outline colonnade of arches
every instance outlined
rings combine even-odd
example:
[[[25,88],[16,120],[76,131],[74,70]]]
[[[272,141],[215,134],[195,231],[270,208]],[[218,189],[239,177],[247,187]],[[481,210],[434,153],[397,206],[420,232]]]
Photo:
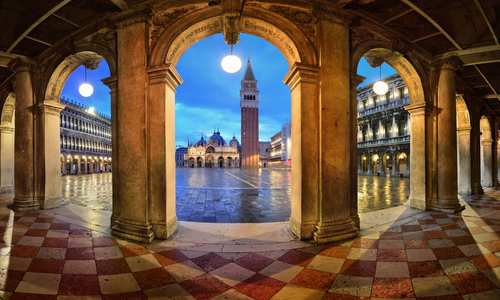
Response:
[[[111,157],[86,156],[70,155],[72,154],[66,155],[62,154],[60,159],[61,163],[61,175],[72,175],[87,174],[108,172],[112,171]]]
[[[189,157],[184,163],[186,164],[183,166],[190,168],[238,168],[240,163],[238,157],[233,157],[229,156],[225,157],[221,156],[217,157],[209,156],[203,157],[200,156],[196,157]]]
[[[285,80],[291,91],[292,185],[290,228],[300,238],[325,242],[355,237],[360,229],[357,207],[357,159],[356,88],[363,78],[355,73],[359,59],[363,56],[375,57],[390,64],[401,76],[408,87],[411,101],[406,108],[411,117],[409,167],[411,171],[409,203],[413,208],[451,212],[459,211],[457,171],[456,70],[461,66],[454,58],[442,60],[432,66],[409,48],[381,40],[353,39],[355,29],[340,16],[319,15],[311,25],[314,29],[306,34],[303,26],[281,15],[255,5],[241,17],[239,31],[257,35],[276,45],[288,60],[289,70]],[[61,184],[53,178],[60,176],[59,158],[52,155],[59,152],[59,115],[62,107],[59,101],[61,89],[68,74],[88,58],[106,59],[111,70],[111,77],[103,81],[110,87],[112,106],[113,213],[111,218],[113,235],[137,241],[148,242],[155,238],[166,239],[176,231],[175,183],[175,90],[182,81],[175,68],[183,51],[202,38],[224,31],[225,9],[217,6],[187,12],[169,20],[151,36],[149,29],[151,14],[128,15],[118,19],[112,46],[90,36],[81,43],[75,43],[75,53],[61,52],[42,61],[45,70],[42,76],[34,77],[33,66],[19,59],[14,66],[16,103],[15,190],[14,208],[20,210],[52,207],[58,205]],[[472,105],[470,141],[471,193],[482,185],[477,180],[476,159],[479,152],[479,108]],[[496,161],[496,148],[491,146],[491,156],[484,150],[482,162]],[[492,168],[492,181],[496,184],[496,168]],[[490,146],[485,138],[482,149]],[[459,154],[460,165],[467,165]],[[490,131],[495,141],[494,129]],[[460,142],[458,153],[463,150]]]
[[[396,151],[385,152],[369,151],[371,152],[362,153],[359,157],[358,166],[358,175],[364,175],[391,176],[394,177],[409,177],[410,173],[409,164],[409,151],[395,150]]]

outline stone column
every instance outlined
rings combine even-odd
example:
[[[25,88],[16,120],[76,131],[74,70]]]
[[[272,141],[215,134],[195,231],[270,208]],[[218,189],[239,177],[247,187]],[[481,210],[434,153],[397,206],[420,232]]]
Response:
[[[319,44],[320,80],[319,103],[319,167],[320,173],[318,211],[319,221],[315,228],[314,237],[315,241],[319,243],[329,242],[353,237],[358,234],[358,230],[351,214],[352,204],[352,172],[353,168],[351,156],[356,155],[356,147],[353,142],[356,136],[353,126],[356,122],[356,110],[352,104],[351,89],[350,60],[350,40],[349,27],[341,19],[333,19],[323,16],[319,23],[318,40]]]
[[[37,179],[37,192],[39,199],[40,205],[42,209],[54,208],[60,205],[62,200],[62,192],[59,157],[60,149],[60,112],[64,109],[64,105],[60,104],[57,99],[47,99],[43,102],[38,104],[38,123],[39,127],[37,132],[40,139],[37,143],[37,158],[36,163]]]
[[[471,155],[470,146],[471,142],[470,137],[471,127],[469,126],[457,127],[458,166],[458,193],[462,195],[470,195],[472,190],[471,185]]]
[[[15,72],[15,92],[16,96],[15,111],[15,139],[14,144],[15,152],[15,165],[14,170],[15,178],[14,180],[15,192],[13,208],[18,211],[39,209],[40,205],[38,200],[35,196],[35,185],[34,126],[35,99],[34,99],[30,67],[29,65],[18,60],[14,66]]]
[[[394,152],[390,155],[392,155],[392,163],[391,176],[396,177],[398,176],[397,167],[397,160],[398,162],[397,156],[397,152]]]
[[[12,192],[14,188],[14,156],[15,158],[14,149],[14,127],[6,125],[1,125],[0,128],[0,188],[0,192]]]
[[[411,207],[424,210],[428,208],[427,199],[427,168],[428,164],[427,149],[427,124],[426,124],[429,113],[425,102],[420,103],[414,103],[407,106],[404,108],[410,113],[411,123],[410,147],[411,155],[409,161],[410,168],[412,171],[410,178],[410,192],[409,199]],[[399,156],[397,159],[396,172],[399,177]]]
[[[351,105],[350,109],[353,113],[356,121],[351,122],[352,126],[352,146],[353,152],[351,156],[351,166],[353,169],[351,172],[351,191],[350,189],[351,197],[351,217],[359,231],[360,228],[360,221],[358,211],[358,200],[357,196],[358,192],[358,173],[361,173],[361,158],[358,152],[357,147],[357,139],[358,131],[359,127],[357,123],[357,87],[365,78],[356,74],[351,74],[350,89],[350,101]],[[358,171],[356,173],[356,165]]]
[[[292,183],[290,226],[295,235],[302,239],[309,239],[313,237],[313,232],[317,219],[317,206],[318,196],[319,174],[318,164],[319,158],[318,121],[319,117],[318,104],[318,71],[317,67],[310,66],[296,63],[291,68],[284,81],[289,87],[291,91],[291,119],[292,159],[291,163]]]
[[[458,201],[457,170],[457,156],[456,101],[455,74],[458,65],[452,60],[446,60],[440,66],[437,90],[437,136],[438,140],[436,144],[437,154],[437,199],[433,199],[431,206],[432,209],[441,211],[454,212],[460,209],[460,205]]]
[[[483,194],[483,190],[481,184],[481,149],[480,140],[481,136],[480,131],[480,107],[477,105],[472,105],[469,112],[470,114],[471,127],[470,136],[470,152],[471,166],[470,164],[471,172],[471,191],[473,195],[479,195]]]
[[[481,151],[481,183],[482,187],[493,187],[493,176],[492,171],[493,167],[492,152],[492,147],[493,143],[491,138],[489,136],[485,137],[481,136],[481,145],[480,143]]]
[[[151,242],[154,237],[152,226],[149,221],[148,172],[147,149],[147,121],[148,105],[146,96],[147,76],[146,70],[147,28],[146,19],[142,16],[133,16],[117,24],[117,51],[118,55],[117,62],[118,68],[117,73],[119,101],[116,101],[116,111],[114,119],[116,123],[116,135],[112,138],[116,140],[116,155],[114,175],[117,181],[116,188],[119,199],[119,216],[114,216],[112,227],[112,233],[116,236],[140,242]]]
[[[175,147],[175,93],[176,87],[183,82],[172,64],[153,67],[148,70],[149,82],[148,107],[148,132],[149,174],[150,222],[156,237],[166,239],[176,231],[176,184]]]

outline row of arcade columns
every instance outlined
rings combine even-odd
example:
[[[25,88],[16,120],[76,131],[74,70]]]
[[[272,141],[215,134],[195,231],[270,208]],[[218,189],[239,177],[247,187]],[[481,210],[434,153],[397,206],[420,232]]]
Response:
[[[299,62],[293,64],[285,80],[291,91],[292,137],[292,190],[290,226],[293,232],[302,239],[314,239],[319,242],[326,242],[354,237],[359,233],[359,218],[357,210],[356,100],[356,86],[363,78],[351,72],[350,27],[341,20],[323,17],[318,23],[317,65],[310,65]],[[117,24],[117,76],[103,81],[111,90],[113,123],[113,200],[112,231],[114,235],[135,241],[146,242],[171,236],[176,231],[175,189],[175,89],[182,81],[173,64],[168,62],[151,66],[148,62],[147,20],[143,17],[136,17]],[[411,115],[410,204],[414,208],[454,212],[460,210],[457,194],[457,144],[455,71],[458,65],[452,60],[440,63],[437,84],[428,101],[410,104],[407,109]],[[59,156],[49,154],[59,153],[59,116],[62,106],[55,99],[35,100],[29,66],[25,63],[14,66],[16,72],[15,151],[15,193],[14,208],[20,210],[55,207],[59,202],[61,189],[59,179]]]

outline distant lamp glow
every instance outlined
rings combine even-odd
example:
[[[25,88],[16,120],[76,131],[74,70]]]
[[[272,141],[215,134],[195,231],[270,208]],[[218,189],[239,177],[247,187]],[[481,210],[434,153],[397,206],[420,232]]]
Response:
[[[384,95],[388,92],[389,88],[388,84],[384,81],[382,79],[381,66],[383,65],[380,65],[379,68],[379,79],[378,81],[374,83],[373,88],[374,93],[380,96]]]
[[[86,109],[87,113],[94,115],[96,114],[95,107],[92,106]]]
[[[89,97],[93,94],[94,90],[93,86],[89,83],[87,81],[87,68],[84,64],[84,81],[79,87],[79,92],[81,96],[85,97]]]
[[[221,61],[221,66],[224,71],[232,74],[237,72],[241,69],[242,65],[241,59],[238,56],[232,54],[225,56]]]
[[[92,85],[86,82],[83,82],[79,87],[79,91],[80,95],[84,97],[89,97],[93,95],[94,89]]]
[[[389,88],[388,84],[384,81],[380,80],[376,82],[375,82],[373,86],[373,90],[376,94],[380,96],[384,95],[388,92]]]

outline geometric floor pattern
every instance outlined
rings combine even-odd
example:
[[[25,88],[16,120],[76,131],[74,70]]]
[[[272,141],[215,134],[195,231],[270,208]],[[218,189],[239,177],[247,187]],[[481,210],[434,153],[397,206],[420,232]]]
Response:
[[[488,196],[468,202],[473,209],[490,211],[489,218],[451,215],[443,213],[426,212],[376,231],[371,231],[351,241],[291,250],[280,250],[264,252],[228,253],[185,251],[173,248],[159,248],[127,242],[62,220],[46,211],[5,215],[0,218],[0,231],[4,239],[0,247],[0,289],[5,299],[239,299],[377,299],[381,298],[446,299],[500,299],[500,201]]]

